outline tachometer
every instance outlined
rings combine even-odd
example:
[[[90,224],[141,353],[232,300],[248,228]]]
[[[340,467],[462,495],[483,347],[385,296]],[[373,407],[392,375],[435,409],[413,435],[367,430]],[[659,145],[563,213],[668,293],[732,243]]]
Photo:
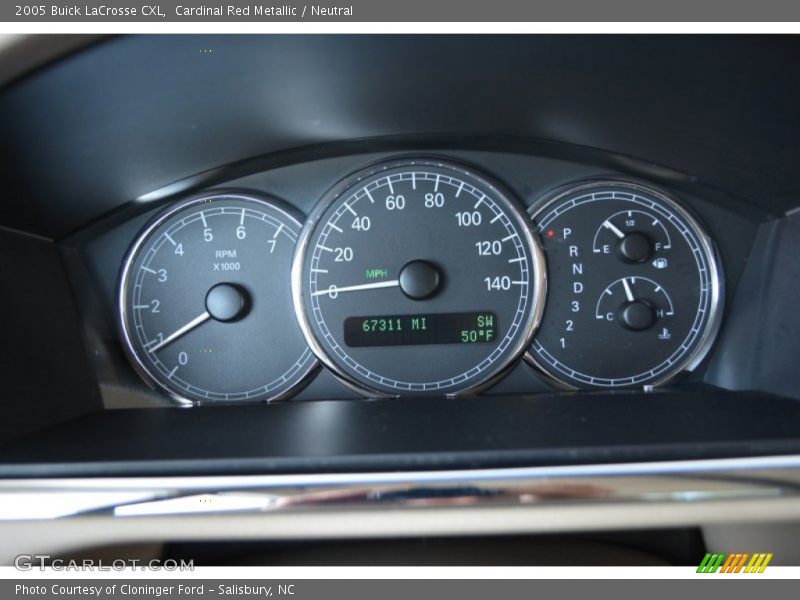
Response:
[[[338,184],[323,197],[303,232],[293,268],[294,305],[310,346],[325,364],[345,380],[370,393],[390,395],[452,395],[478,389],[511,364],[529,344],[542,309],[544,286],[543,258],[523,209],[513,198],[485,178],[457,165],[438,161],[409,159],[377,165],[354,174]]]
[[[126,349],[135,367],[151,383],[181,403],[196,403],[276,400],[297,391],[319,365],[307,346],[293,314],[290,284],[291,262],[301,225],[295,216],[278,201],[248,193],[218,192],[192,198],[174,205],[157,216],[135,241],[124,264],[119,291],[120,319]]]
[[[616,387],[658,385],[699,363],[707,351],[719,326],[722,280],[713,245],[698,223],[685,209],[664,194],[640,185],[616,180],[581,183],[562,191],[536,208],[533,217],[547,258],[549,287],[545,314],[527,358],[557,382],[572,387]]]

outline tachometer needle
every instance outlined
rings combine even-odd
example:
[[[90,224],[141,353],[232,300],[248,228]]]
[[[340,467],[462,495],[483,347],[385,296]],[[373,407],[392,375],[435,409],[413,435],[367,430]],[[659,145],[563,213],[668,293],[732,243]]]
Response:
[[[399,280],[392,280],[341,287],[333,285],[326,289],[316,291],[311,294],[313,296],[326,295],[330,295],[333,297],[340,293],[375,289],[397,287],[400,285]]]
[[[621,239],[625,237],[625,234],[617,227],[612,223],[607,220],[603,222],[603,226],[613,232],[617,237]]]
[[[211,318],[211,316],[208,311],[204,311],[203,313],[186,324],[156,344],[146,349],[148,352],[153,353],[159,350],[195,328]]]
[[[627,280],[628,279],[623,278],[622,281],[627,299],[630,302],[634,302],[635,298],[631,287]]]

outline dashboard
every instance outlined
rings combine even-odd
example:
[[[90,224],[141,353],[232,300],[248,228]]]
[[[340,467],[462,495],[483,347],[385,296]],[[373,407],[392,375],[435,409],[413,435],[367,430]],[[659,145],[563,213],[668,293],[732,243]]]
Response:
[[[5,185],[1,219],[4,402],[0,408],[0,493],[9,507],[0,524],[9,535],[31,536],[35,522],[59,532],[61,548],[138,541],[353,538],[489,535],[659,528],[702,528],[710,547],[737,515],[796,528],[800,429],[797,295],[800,291],[800,179],[796,165],[800,87],[792,72],[800,47],[792,36],[201,36],[94,37],[42,36],[24,42],[56,47],[57,55],[32,67],[13,69],[0,90],[0,171]]]

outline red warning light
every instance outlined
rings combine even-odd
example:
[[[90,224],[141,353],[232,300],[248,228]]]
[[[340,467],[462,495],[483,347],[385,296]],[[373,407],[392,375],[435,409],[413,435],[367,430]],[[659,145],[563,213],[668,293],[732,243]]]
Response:
[[[546,237],[549,239],[555,237],[556,233],[553,229],[548,229],[546,232]]]

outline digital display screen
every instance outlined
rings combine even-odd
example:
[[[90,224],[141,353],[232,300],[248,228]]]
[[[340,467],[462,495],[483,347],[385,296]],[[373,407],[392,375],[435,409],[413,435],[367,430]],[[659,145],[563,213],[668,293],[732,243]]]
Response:
[[[344,334],[345,344],[350,347],[367,347],[442,344],[467,344],[486,343],[495,341],[497,334],[497,316],[491,312],[471,312],[465,313],[424,314],[350,317],[344,321]]]

